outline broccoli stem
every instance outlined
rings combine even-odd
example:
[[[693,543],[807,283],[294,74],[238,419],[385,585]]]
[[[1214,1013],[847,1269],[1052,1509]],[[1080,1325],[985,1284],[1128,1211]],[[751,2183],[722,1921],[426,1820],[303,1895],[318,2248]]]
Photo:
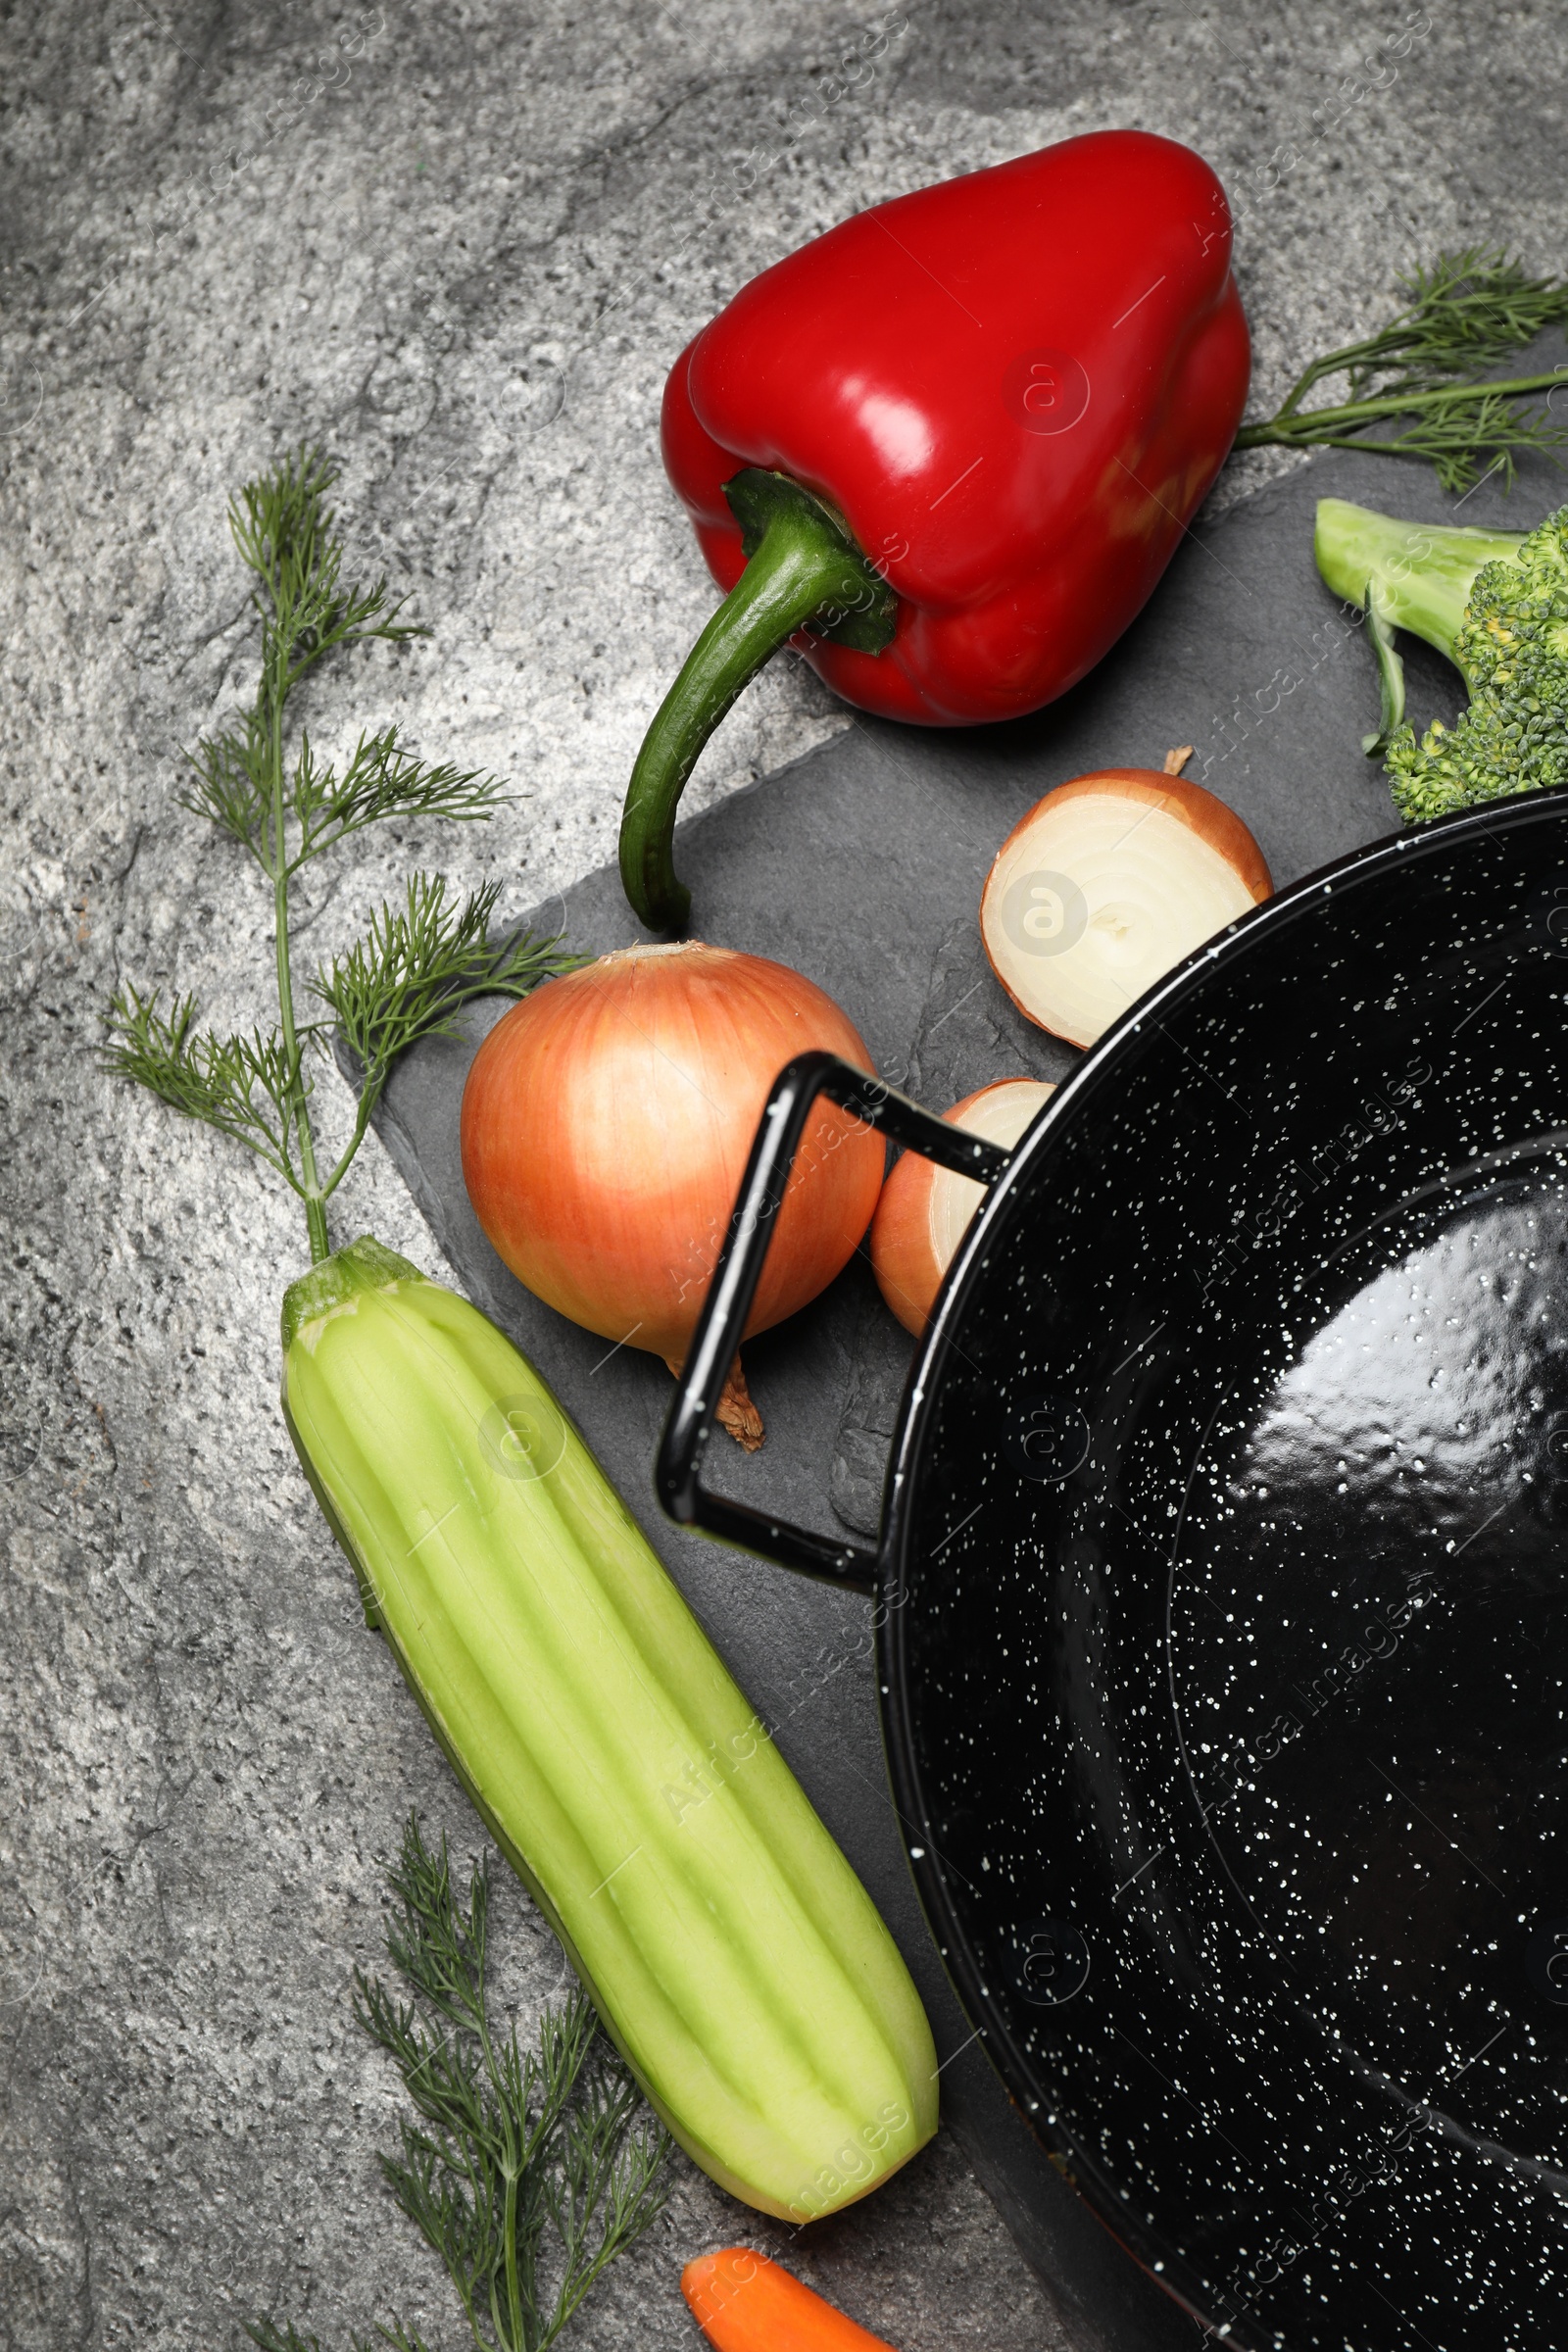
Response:
[[[1318,501],[1313,551],[1324,581],[1347,602],[1364,610],[1369,584],[1376,584],[1381,610],[1392,624],[1421,637],[1449,659],[1475,578],[1485,564],[1516,558],[1527,534],[1405,521],[1335,498]]]
[[[1324,499],[1317,506],[1313,549],[1320,573],[1333,592],[1368,615],[1368,631],[1379,664],[1383,708],[1378,729],[1361,740],[1369,757],[1382,753],[1404,718],[1404,669],[1394,645],[1394,630],[1404,629],[1424,639],[1454,663],[1471,692],[1474,683],[1454,646],[1474,581],[1486,564],[1515,560],[1527,534],[1469,527],[1422,524],[1392,517],[1343,500]]]
[[[1384,725],[1366,748],[1384,748],[1392,798],[1403,820],[1416,823],[1512,794],[1568,785],[1568,505],[1522,536],[1396,520],[1339,501],[1325,501],[1317,510],[1316,556],[1324,579],[1338,594],[1363,609],[1383,672]],[[1403,717],[1403,679],[1394,642],[1396,627],[1408,627],[1444,653],[1465,680],[1469,703],[1451,723],[1435,718],[1419,739]]]

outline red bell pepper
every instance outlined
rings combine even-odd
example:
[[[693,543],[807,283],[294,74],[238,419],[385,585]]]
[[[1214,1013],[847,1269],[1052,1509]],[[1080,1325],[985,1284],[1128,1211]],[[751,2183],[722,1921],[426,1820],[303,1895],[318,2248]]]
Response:
[[[1191,149],[1143,131],[1096,132],[872,208],[828,231],[748,284],[679,356],[665,387],[662,455],[715,579],[728,592],[652,724],[633,774],[621,831],[621,872],[631,905],[652,927],[680,928],[690,902],[674,874],[670,844],[678,796],[707,738],[756,670],[788,639],[846,701],[874,713],[934,726],[1017,717],[1058,697],[1100,660],[1144,605],[1228,453],[1243,412],[1250,365],[1248,327],[1230,270],[1231,217],[1218,179]]]

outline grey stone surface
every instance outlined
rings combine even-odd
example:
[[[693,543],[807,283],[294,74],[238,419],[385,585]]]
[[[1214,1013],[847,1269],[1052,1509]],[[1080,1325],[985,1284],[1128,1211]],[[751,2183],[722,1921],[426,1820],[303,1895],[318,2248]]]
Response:
[[[679,346],[748,274],[861,204],[1102,122],[1135,122],[1192,139],[1229,181],[1263,402],[1305,351],[1380,317],[1394,271],[1445,242],[1494,238],[1561,266],[1563,20],[1550,6],[1237,8],[908,7],[869,80],[830,103],[822,77],[872,15],[821,4],[374,9],[72,2],[11,10],[0,32],[5,291],[0,346],[5,859],[0,888],[5,1220],[0,1740],[0,2347],[227,2347],[247,2310],[294,2317],[334,2346],[393,2311],[455,2346],[458,2311],[376,2180],[392,2087],[350,2025],[348,1973],[380,1951],[380,1872],[411,1803],[466,1849],[477,1832],[379,1646],[358,1630],[347,1581],[297,1476],[275,1411],[277,1292],[304,1252],[294,1211],[240,1156],[98,1076],[95,1019],[119,976],[177,981],[224,1021],[265,1010],[266,912],[253,877],[177,808],[178,752],[247,678],[250,648],[221,509],[243,475],[305,434],[330,445],[363,559],[416,594],[432,643],[348,664],[309,712],[323,750],[392,716],[425,749],[509,772],[523,799],[484,833],[382,842],[321,876],[301,956],[347,938],[416,855],[529,906],[604,858],[640,726],[712,598],[656,458],[657,396]],[[906,2352],[957,2343],[997,2352],[1068,2340],[948,2142],[796,2253],[802,2269]],[[685,2169],[668,2219],[583,2317],[584,2346],[691,2343],[675,2281],[683,2255],[735,2234],[781,2243]],[[739,706],[692,788],[697,807],[821,741],[845,719],[806,671],[779,663]],[[372,1143],[342,1218],[439,1267],[414,1204]],[[499,1925],[510,1995],[530,2016],[561,1973],[547,1935],[508,1886]],[[1220,501],[1267,474],[1266,456],[1230,469]],[[322,1114],[341,1133],[348,1095],[324,1073]]]

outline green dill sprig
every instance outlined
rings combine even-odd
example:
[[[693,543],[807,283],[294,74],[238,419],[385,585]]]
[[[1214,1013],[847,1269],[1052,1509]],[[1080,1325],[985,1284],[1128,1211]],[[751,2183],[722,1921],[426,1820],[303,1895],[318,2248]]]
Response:
[[[290,875],[312,858],[368,824],[391,818],[438,817],[463,821],[487,817],[506,797],[497,779],[446,765],[429,765],[405,749],[394,726],[360,742],[341,775],[318,765],[307,733],[284,786],[285,818],[297,829],[283,860]],[[264,725],[254,709],[245,714],[241,731],[202,740],[189,758],[197,781],[178,796],[182,806],[208,817],[248,849],[270,878],[275,874],[267,772],[270,758]]]
[[[1462,492],[1487,472],[1499,471],[1511,487],[1518,450],[1553,453],[1568,442],[1568,419],[1540,410],[1539,397],[1568,382],[1568,375],[1556,370],[1494,380],[1483,372],[1552,325],[1568,324],[1568,282],[1534,277],[1499,249],[1473,247],[1439,259],[1398,281],[1409,301],[1388,323],[1373,334],[1317,358],[1301,372],[1273,417],[1242,425],[1234,446],[1340,447],[1430,461],[1444,488]],[[1349,399],[1308,411],[1300,405],[1320,380],[1341,373],[1347,378]],[[1389,437],[1370,438],[1369,426],[1403,421]]]
[[[429,632],[401,618],[407,600],[391,600],[384,579],[368,586],[342,580],[343,542],[325,498],[335,474],[318,451],[304,450],[243,488],[229,508],[230,535],[253,579],[251,603],[261,628],[258,689],[233,725],[197,743],[180,804],[217,826],[249,853],[272,887],[278,1022],[270,1030],[222,1036],[199,1029],[196,999],[122,987],[109,1008],[105,1067],[256,1152],[303,1200],[314,1262],[329,1253],[324,1206],[351,1165],[397,1055],[423,1036],[447,1033],[458,1006],[483,992],[518,996],[580,959],[560,953],[558,940],[488,940],[499,891],[492,885],[448,907],[442,879],[416,873],[404,907],[383,906],[364,940],[309,984],[330,1008],[365,1073],[351,1140],[324,1176],[318,1165],[306,1051],[324,1047],[331,1024],[297,1020],[289,948],[290,883],[305,865],[371,824],[396,819],[486,820],[508,796],[498,778],[419,758],[391,726],[362,735],[341,772],[319,761],[304,729],[291,760],[284,744],[289,700],[302,679],[332,652],[376,640],[398,644]]]
[[[339,1162],[321,1189],[328,1197],[350,1163],[398,1056],[421,1038],[452,1033],[459,1008],[483,995],[526,996],[545,978],[574,967],[584,959],[562,951],[559,940],[521,931],[493,944],[488,931],[501,887],[487,884],[456,906],[448,906],[444,877],[416,872],[409,880],[404,907],[382,905],[363,938],[346,954],[318,971],[308,987],[332,1010],[336,1032],[361,1067],[355,1129]]]
[[[387,1931],[388,1953],[416,1999],[407,2003],[377,1979],[355,1974],[355,2018],[398,2069],[418,2119],[402,2121],[400,2152],[380,2157],[382,2172],[400,2207],[445,2263],[479,2352],[545,2352],[569,2323],[600,2277],[657,2219],[666,2199],[669,2135],[644,2113],[637,2085],[599,2031],[591,2006],[580,1992],[542,2015],[536,2046],[523,2051],[514,2027],[500,2038],[490,2021],[486,1982],[489,1884],[484,1860],[471,1873],[466,1909],[458,1905],[444,1842],[433,1852],[412,1814],[389,1886],[401,1908]],[[262,2352],[320,2352],[317,2339],[262,2319],[245,2325]],[[375,2329],[398,2352],[425,2352],[419,2340],[395,2320]]]
[[[458,1008],[480,994],[526,995],[548,975],[579,959],[559,954],[557,941],[520,931],[499,945],[490,943],[489,928],[501,887],[487,884],[458,906],[447,905],[445,878],[416,872],[409,881],[404,907],[383,905],[361,941],[318,974],[309,987],[334,1011],[338,1033],[365,1069],[367,1087],[375,1083],[402,1052],[418,1037],[449,1033]]]
[[[209,1125],[251,1149],[298,1189],[293,1170],[293,1148],[297,1133],[299,1089],[278,1029],[220,1037],[198,1029],[196,997],[174,997],[166,1014],[156,992],[144,997],[129,983],[115,995],[108,1017],[111,1037],[103,1057],[110,1071],[145,1087],[178,1112]],[[315,1024],[297,1031],[300,1044],[315,1043]]]

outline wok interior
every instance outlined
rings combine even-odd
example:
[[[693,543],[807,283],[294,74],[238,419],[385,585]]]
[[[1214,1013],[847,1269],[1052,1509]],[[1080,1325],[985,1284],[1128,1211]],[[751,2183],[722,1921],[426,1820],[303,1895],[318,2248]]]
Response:
[[[1562,1004],[1568,980],[1568,822],[1555,801],[1425,835],[1269,913],[1119,1036],[1042,1129],[951,1298],[900,1523],[906,1600],[890,1631],[906,1712],[906,1788],[932,1845],[940,1932],[1011,2086],[1103,2212],[1238,2341],[1320,2343],[1499,2345],[1561,2300],[1561,2194],[1568,2189],[1568,1661],[1561,1608],[1568,1483],[1568,1136]]]

